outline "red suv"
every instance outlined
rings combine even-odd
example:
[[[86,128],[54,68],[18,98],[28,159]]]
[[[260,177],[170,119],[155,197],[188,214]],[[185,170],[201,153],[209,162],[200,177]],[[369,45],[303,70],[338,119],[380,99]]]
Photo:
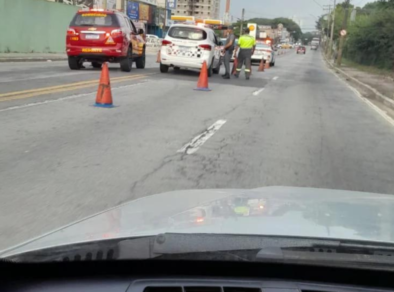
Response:
[[[80,10],[74,17],[67,32],[66,43],[66,48],[68,59],[70,69],[75,70],[82,68],[83,62],[90,62],[94,68],[100,68],[103,62],[119,63],[122,71],[130,72],[134,61],[136,62],[136,67],[140,69],[145,68],[145,38],[143,29],[138,30],[132,21],[125,15],[117,11],[98,9],[92,9],[88,10]]]

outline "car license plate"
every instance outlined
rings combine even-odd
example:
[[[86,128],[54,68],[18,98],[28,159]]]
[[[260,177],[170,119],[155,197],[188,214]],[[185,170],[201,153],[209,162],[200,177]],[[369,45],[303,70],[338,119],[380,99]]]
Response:
[[[86,39],[99,39],[99,35],[95,34],[87,34],[86,37]]]
[[[179,46],[179,50],[183,50],[187,51],[190,50],[190,47],[186,46]]]
[[[102,49],[100,48],[82,48],[82,52],[95,53],[101,53],[102,51]]]

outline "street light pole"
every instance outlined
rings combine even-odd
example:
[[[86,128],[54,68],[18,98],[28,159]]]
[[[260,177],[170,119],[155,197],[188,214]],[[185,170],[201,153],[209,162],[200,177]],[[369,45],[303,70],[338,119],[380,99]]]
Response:
[[[242,9],[241,26],[240,24],[240,37],[243,33],[243,26],[245,11],[245,9]]]

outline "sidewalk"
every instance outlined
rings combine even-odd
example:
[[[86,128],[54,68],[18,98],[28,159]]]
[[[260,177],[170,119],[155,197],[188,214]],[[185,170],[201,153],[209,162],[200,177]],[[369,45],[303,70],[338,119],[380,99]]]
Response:
[[[334,70],[348,82],[353,86],[356,87],[363,96],[369,99],[383,104],[388,107],[391,114],[394,115],[394,73],[387,71],[376,69],[372,67],[364,66],[350,63],[352,62],[343,61],[341,68],[333,65],[333,60],[327,61],[335,68]]]

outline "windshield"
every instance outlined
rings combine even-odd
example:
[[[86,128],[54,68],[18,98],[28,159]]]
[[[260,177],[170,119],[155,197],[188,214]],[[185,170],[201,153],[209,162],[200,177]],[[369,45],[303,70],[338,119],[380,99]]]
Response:
[[[77,26],[108,27],[118,26],[118,22],[115,15],[113,14],[108,14],[100,12],[85,12],[87,13],[76,14],[70,25],[71,26]]]
[[[271,49],[271,46],[270,45],[262,44],[257,44],[256,47],[256,49]]]
[[[231,1],[194,1],[194,5],[181,1],[131,0],[123,1],[105,0],[12,1],[0,0],[0,20],[8,24],[0,40],[0,257],[66,246],[64,250],[51,252],[62,254],[83,243],[85,248],[92,248],[88,243],[169,234],[192,235],[193,240],[202,234],[241,237],[276,238],[291,237],[296,244],[299,240],[338,241],[353,245],[394,248],[394,140],[394,5],[392,0],[325,1],[321,0]],[[203,250],[211,241],[200,240],[195,242]]]
[[[198,28],[188,27],[172,27],[169,32],[168,35],[173,38],[183,39],[190,40],[205,40],[207,37],[207,33],[203,30]]]

